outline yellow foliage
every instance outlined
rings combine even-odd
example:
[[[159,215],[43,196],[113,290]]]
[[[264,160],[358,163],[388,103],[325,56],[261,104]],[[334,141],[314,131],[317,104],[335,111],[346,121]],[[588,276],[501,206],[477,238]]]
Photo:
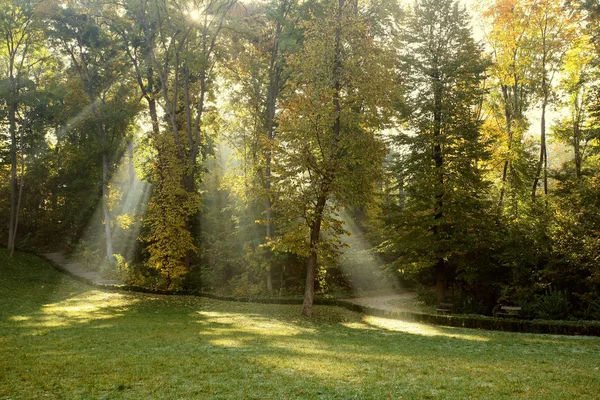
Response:
[[[166,278],[171,285],[186,275],[185,259],[188,254],[197,250],[189,228],[191,219],[200,209],[200,199],[197,193],[188,192],[182,185],[186,170],[185,162],[179,159],[179,155],[173,137],[169,135],[161,135],[155,138],[155,145],[157,149],[157,156],[153,165],[153,177],[154,184],[152,196],[148,206],[148,213],[144,222],[149,229],[149,234],[144,238],[148,243],[147,250],[150,256],[148,261],[151,267],[158,269]]]
[[[132,215],[124,214],[116,217],[115,220],[116,225],[125,230],[129,229],[129,228],[134,222]]]

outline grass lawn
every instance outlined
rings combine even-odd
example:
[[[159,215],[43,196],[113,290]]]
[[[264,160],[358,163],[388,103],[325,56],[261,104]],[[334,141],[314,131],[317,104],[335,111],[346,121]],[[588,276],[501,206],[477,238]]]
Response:
[[[298,306],[264,305],[214,301],[200,298],[105,292],[91,288],[55,271],[37,257],[21,254],[10,260],[5,251],[0,251],[0,399],[297,399],[468,399],[536,398],[547,399],[600,399],[600,338],[533,335],[437,327],[364,316],[339,308],[318,306],[312,319],[300,318]]]

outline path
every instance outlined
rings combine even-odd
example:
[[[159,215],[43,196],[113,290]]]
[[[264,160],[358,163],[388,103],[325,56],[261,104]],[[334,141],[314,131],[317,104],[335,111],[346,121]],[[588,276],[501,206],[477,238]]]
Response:
[[[394,300],[412,298],[416,297],[416,292],[406,292],[404,293],[396,294],[379,296],[358,298],[352,298],[344,299],[344,301],[363,306],[389,311],[396,311],[399,309],[398,305],[393,305],[388,303]]]
[[[89,271],[80,264],[72,262],[63,255],[59,253],[47,253],[43,256],[52,261],[66,271],[75,276],[91,282],[92,283],[101,285],[120,286],[125,284],[122,281],[114,279],[106,279],[98,271]]]

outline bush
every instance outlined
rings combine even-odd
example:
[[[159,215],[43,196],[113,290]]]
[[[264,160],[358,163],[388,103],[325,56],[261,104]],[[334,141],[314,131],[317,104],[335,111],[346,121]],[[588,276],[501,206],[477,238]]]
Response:
[[[418,287],[417,288],[417,299],[420,301],[424,302],[426,306],[436,305],[437,303],[437,294],[435,290],[430,290],[422,286]]]
[[[477,300],[471,297],[467,296],[466,297],[462,297],[458,299],[454,302],[455,306],[455,312],[461,314],[485,314],[485,306],[483,300]]]
[[[538,296],[535,303],[535,308],[538,319],[539,318],[547,320],[555,320],[566,319],[570,313],[570,305],[565,295],[561,292],[557,290],[551,290],[546,294]]]
[[[165,286],[163,280],[158,270],[153,268],[149,268],[142,263],[127,263],[121,255],[116,254],[115,256],[117,264],[116,267],[116,276],[121,280],[128,285],[150,288],[157,288]]]

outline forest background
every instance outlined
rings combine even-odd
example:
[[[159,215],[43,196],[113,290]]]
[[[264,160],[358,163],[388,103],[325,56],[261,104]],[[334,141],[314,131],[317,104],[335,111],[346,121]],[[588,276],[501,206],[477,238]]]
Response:
[[[389,288],[414,289],[428,302],[451,301],[458,312],[490,315],[501,305],[519,305],[524,317],[552,319],[600,319],[600,65],[600,5],[597,1],[493,0],[468,9],[454,0],[418,0],[412,4],[390,0],[282,0],[260,1],[214,0],[0,0],[0,233],[10,250],[62,251],[92,267],[136,285],[250,296],[304,296],[302,314],[311,315],[314,295]]]

